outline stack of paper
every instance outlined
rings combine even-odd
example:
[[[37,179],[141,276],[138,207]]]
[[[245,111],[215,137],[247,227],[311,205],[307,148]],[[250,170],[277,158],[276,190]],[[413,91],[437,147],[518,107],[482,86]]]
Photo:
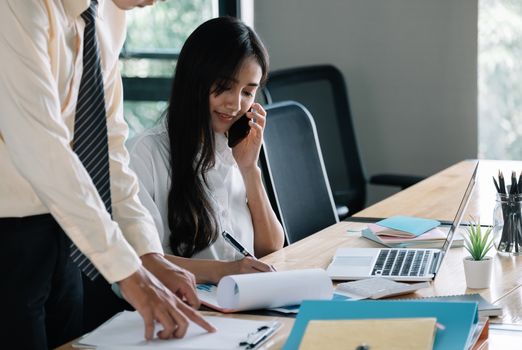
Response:
[[[446,239],[448,231],[440,227],[440,222],[434,220],[411,217],[403,216],[394,216],[378,222],[374,224],[368,224],[368,227],[362,231],[361,235],[366,238],[389,247],[396,248],[405,248],[409,247],[416,248],[441,248]],[[453,242],[453,246],[462,246],[463,239],[461,235],[457,233],[454,238]]]

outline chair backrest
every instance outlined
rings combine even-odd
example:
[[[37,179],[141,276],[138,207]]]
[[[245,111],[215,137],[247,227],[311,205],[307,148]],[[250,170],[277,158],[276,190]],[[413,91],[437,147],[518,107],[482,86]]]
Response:
[[[267,114],[267,121],[264,133],[264,145],[260,160],[267,189],[272,202],[275,201],[277,213],[282,223],[288,243],[292,243],[335,223],[338,219],[324,164],[314,121],[311,115],[301,104],[291,101],[287,101],[266,106]]]
[[[170,94],[172,78],[158,77],[149,77],[145,78],[135,77],[123,77],[124,96],[125,100],[134,101],[168,101]]]
[[[269,103],[287,100],[294,100],[305,106],[314,117],[317,126],[319,138],[323,151],[325,163],[336,204],[348,206],[350,213],[354,213],[364,208],[366,200],[366,180],[352,121],[347,89],[341,72],[332,65],[318,65],[279,70],[271,73],[264,92]]]

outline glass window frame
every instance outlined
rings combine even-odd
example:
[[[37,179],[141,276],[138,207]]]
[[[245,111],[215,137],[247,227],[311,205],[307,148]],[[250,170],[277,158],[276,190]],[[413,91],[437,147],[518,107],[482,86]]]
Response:
[[[130,129],[130,137],[154,125],[161,116],[167,103],[170,94],[172,74],[157,76],[131,76],[125,75],[125,70],[122,68],[122,78],[124,94],[124,114]],[[175,67],[175,63],[179,57],[179,52],[180,48],[176,50],[168,49],[151,49],[129,50],[125,45],[120,54],[120,62],[123,66],[135,60],[146,60],[153,64],[157,65],[159,71],[163,70],[162,64],[171,64]],[[218,16],[230,16],[239,17],[241,0],[213,0],[215,7],[217,2]],[[140,109],[145,114],[139,114]]]

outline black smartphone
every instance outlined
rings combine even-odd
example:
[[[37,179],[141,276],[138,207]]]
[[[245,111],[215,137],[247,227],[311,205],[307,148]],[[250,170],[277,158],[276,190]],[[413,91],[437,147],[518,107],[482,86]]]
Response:
[[[235,147],[239,143],[248,135],[250,131],[249,119],[245,114],[238,119],[230,128],[228,132],[228,146],[231,148]]]

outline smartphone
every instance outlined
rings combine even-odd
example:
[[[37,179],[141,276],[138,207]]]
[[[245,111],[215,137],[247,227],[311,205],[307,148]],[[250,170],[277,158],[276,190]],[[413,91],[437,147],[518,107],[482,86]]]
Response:
[[[228,146],[231,148],[235,147],[239,143],[248,135],[250,131],[250,127],[249,123],[250,119],[245,114],[238,119],[230,128],[228,132]]]

